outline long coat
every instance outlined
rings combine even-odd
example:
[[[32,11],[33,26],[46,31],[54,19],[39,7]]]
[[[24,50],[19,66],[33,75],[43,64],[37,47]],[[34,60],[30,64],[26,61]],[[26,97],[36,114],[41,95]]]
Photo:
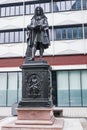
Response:
[[[41,45],[44,49],[45,49],[49,47],[50,43],[49,36],[49,29],[47,19],[45,16],[39,16],[41,17],[36,16],[38,17],[33,17],[31,20],[31,24],[27,26],[28,37],[27,42],[28,42],[30,47],[33,47],[35,43],[35,45],[37,50],[40,50]]]

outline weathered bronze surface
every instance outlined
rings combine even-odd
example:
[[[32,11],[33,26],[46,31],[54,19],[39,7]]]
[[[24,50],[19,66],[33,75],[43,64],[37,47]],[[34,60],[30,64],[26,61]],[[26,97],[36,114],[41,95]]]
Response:
[[[27,64],[26,63],[21,66],[22,70],[22,100],[19,104],[19,107],[23,106],[24,107],[50,107],[52,106],[52,102],[51,83],[50,79],[51,75],[50,71],[51,69],[49,65],[48,65],[46,61],[33,61]]]
[[[49,35],[49,30],[47,18],[44,14],[43,11],[44,10],[40,7],[36,7],[34,15],[31,20],[31,22],[27,27],[27,37],[28,35],[27,42],[27,46],[28,44],[26,54],[26,59],[27,61],[34,60],[35,56],[36,50],[39,50],[40,56],[40,58],[41,60],[43,55],[44,49],[48,48],[50,44]]]

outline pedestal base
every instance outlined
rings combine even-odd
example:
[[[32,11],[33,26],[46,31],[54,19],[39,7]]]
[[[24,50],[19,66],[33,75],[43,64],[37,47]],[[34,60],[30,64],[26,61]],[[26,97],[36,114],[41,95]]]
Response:
[[[27,125],[32,124],[30,125],[34,124],[32,125],[36,124],[34,125],[39,124],[41,124],[39,125],[44,124],[44,125],[47,124],[53,124],[54,120],[55,120],[54,117],[52,108],[45,108],[41,107],[39,108],[19,108],[17,109],[18,115],[18,121],[17,119],[16,124],[24,124],[22,125],[29,124]]]
[[[13,122],[7,125],[3,126],[1,130],[63,130],[63,123],[64,123],[63,119],[59,119],[61,118],[57,119],[59,118],[55,118],[55,120],[53,124],[51,125],[18,125],[14,123],[16,122]]]
[[[63,119],[58,118],[60,119],[54,117],[53,113],[53,109],[51,108],[19,108],[17,109],[18,113],[18,119],[16,121],[2,127],[2,130],[62,130],[63,128]]]

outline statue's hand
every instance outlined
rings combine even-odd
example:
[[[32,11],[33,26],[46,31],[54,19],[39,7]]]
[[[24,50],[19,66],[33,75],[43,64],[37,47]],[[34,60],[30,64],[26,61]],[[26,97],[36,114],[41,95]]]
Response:
[[[40,25],[36,25],[35,28],[36,29],[40,29]]]
[[[37,25],[36,28],[36,29],[41,30],[43,30],[43,27],[41,25]]]

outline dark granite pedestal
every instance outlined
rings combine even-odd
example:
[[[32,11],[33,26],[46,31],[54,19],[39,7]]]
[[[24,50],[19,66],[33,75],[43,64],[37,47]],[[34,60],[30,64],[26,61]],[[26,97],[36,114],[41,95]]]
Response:
[[[51,68],[46,61],[42,61],[42,60],[40,61],[31,61],[27,63],[25,63],[21,66],[22,70],[22,99],[19,103],[18,107],[52,107],[51,89],[50,72]]]

